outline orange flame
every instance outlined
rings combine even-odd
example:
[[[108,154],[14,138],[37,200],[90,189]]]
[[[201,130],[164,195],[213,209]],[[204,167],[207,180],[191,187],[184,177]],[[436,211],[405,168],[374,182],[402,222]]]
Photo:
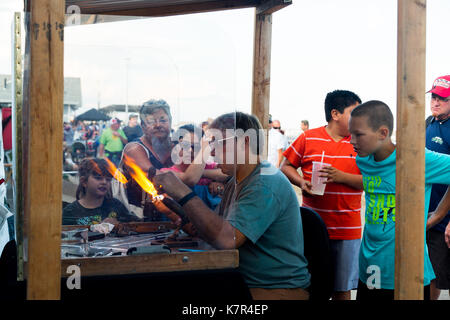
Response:
[[[121,171],[117,169],[113,162],[112,162],[107,158],[106,157],[104,158],[108,164],[107,170],[115,179],[124,184],[128,182],[128,181]]]
[[[133,159],[129,157],[124,154],[123,157],[124,163],[131,169],[129,172],[131,176],[141,187],[144,191],[150,194],[153,198],[157,198],[158,197],[158,193],[151,181],[148,179],[146,175],[140,167],[135,163]]]

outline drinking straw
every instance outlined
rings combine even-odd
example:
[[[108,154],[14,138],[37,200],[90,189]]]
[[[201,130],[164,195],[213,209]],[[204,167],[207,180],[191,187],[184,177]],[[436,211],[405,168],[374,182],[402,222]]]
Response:
[[[325,151],[323,149],[321,160],[321,164],[322,164],[324,159],[324,155]]]

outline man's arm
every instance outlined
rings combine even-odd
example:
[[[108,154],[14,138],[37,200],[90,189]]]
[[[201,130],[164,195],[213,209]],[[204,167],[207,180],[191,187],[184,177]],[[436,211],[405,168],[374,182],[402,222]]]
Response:
[[[104,156],[104,144],[101,143],[99,144],[98,157],[101,158]]]
[[[221,249],[231,249],[238,248],[246,241],[246,237],[237,229],[233,227],[230,223],[219,216],[206,206],[200,198],[194,197],[186,203],[183,207],[190,221],[192,222],[203,239],[215,247]],[[178,201],[191,192],[191,189],[187,186],[177,177],[171,172],[159,174],[154,177],[154,184],[162,186],[165,192],[175,200]]]
[[[277,150],[278,152],[278,157],[277,166],[275,167],[280,168],[281,162],[282,164],[283,156],[283,151],[281,148]]]
[[[120,138],[121,141],[124,145],[128,143],[128,140],[122,130],[122,132],[117,131],[113,131],[112,134]]]
[[[148,171],[152,165],[149,159],[148,158],[147,154],[142,146],[138,144],[128,144],[124,149],[123,151],[124,155],[125,155],[133,159],[135,162],[144,172],[148,172]]]
[[[446,229],[445,230],[445,241],[449,249],[450,247],[450,221],[447,225]]]
[[[311,190],[312,186],[310,182],[303,179],[298,172],[296,167],[292,164],[290,162],[288,159],[285,159],[282,164],[281,166],[281,170],[287,177],[291,183],[299,187],[304,191],[310,194],[311,194]]]
[[[449,192],[450,187],[448,187],[446,192],[439,203],[436,209],[432,214],[431,216],[427,221],[426,229],[428,230],[430,228],[434,226],[440,222],[447,214],[450,210],[450,190]]]
[[[216,248],[221,249],[231,249],[238,248],[246,242],[246,237],[237,229],[233,227],[230,223],[219,216],[209,209],[200,198],[196,197],[187,202],[183,207],[192,223],[194,224],[202,238]]]

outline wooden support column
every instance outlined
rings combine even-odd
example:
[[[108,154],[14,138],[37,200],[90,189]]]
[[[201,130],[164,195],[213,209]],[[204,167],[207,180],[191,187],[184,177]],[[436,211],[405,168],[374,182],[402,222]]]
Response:
[[[398,0],[398,49],[397,72],[397,124],[396,201],[395,278],[395,300],[416,300],[423,299],[424,261],[424,212],[425,126],[425,65],[426,33],[426,0]]]
[[[62,160],[63,124],[63,92],[64,88],[63,73],[63,48],[64,12],[65,0],[33,0],[31,4],[31,16],[28,30],[30,37],[29,99],[23,107],[27,109],[29,128],[24,139],[28,141],[28,160],[25,164],[28,181],[27,199],[25,205],[25,214],[27,219],[28,253],[27,299],[60,299],[61,270],[60,251],[62,203]]]
[[[270,73],[271,51],[272,18],[272,14],[255,14],[254,46],[253,71],[252,102],[252,114],[258,118],[264,129],[268,129],[270,94]],[[263,155],[263,159],[267,159],[268,133],[266,130],[265,145]]]

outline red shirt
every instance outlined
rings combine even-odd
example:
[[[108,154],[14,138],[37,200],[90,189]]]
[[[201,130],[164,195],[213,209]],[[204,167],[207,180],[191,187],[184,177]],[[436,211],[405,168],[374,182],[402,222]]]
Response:
[[[3,133],[3,146],[5,151],[12,150],[12,119],[11,108],[3,108],[1,109],[2,113],[2,119],[4,122],[4,126],[2,127]]]
[[[345,184],[333,183],[327,183],[324,196],[303,196],[303,206],[311,208],[321,216],[327,227],[330,239],[341,240],[347,240],[360,239],[362,230],[361,217],[361,200],[362,190],[355,189]],[[337,142],[328,134],[324,127],[309,130],[301,134],[283,154],[295,168],[301,167],[302,172],[305,180],[311,181],[312,167],[312,161],[321,161],[323,151],[325,151],[324,162],[330,164],[337,169],[347,173],[356,174],[361,174],[356,164],[355,158],[356,154],[350,142],[350,136],[344,138]]]

